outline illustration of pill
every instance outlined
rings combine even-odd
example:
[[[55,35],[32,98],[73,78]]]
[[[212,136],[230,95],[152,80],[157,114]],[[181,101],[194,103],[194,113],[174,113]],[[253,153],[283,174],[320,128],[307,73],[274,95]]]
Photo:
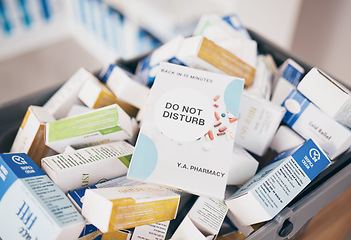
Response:
[[[219,132],[218,131],[217,136],[225,135],[227,133],[225,132]]]
[[[211,145],[210,142],[206,141],[208,142],[204,142],[202,145],[203,149],[206,151],[210,150],[211,149]]]
[[[224,126],[219,128],[219,132],[224,132],[224,131],[228,129],[226,128],[228,127]]]
[[[221,122],[216,122],[218,123],[214,124],[214,127],[217,127],[221,125]]]
[[[212,131],[210,130],[209,129],[208,134],[209,138],[212,140],[214,140],[214,136]]]
[[[224,113],[222,113],[221,116],[224,117],[227,115]]]
[[[229,121],[231,123],[235,122],[235,120],[236,122],[238,118],[234,117],[232,118],[230,118]]]
[[[217,108],[219,107],[219,105],[215,103],[213,106]]]
[[[218,100],[220,96],[218,95],[216,95],[213,100],[216,101]]]
[[[220,117],[218,113],[216,112],[214,112],[215,117],[217,121],[220,120]]]

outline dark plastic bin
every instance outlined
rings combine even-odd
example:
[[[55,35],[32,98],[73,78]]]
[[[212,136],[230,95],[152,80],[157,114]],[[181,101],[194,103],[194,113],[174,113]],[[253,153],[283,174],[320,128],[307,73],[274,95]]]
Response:
[[[342,155],[329,167],[325,170],[316,178],[286,207],[274,218],[266,223],[261,227],[246,238],[248,240],[263,240],[290,239],[298,233],[319,211],[349,188],[351,185],[351,152]],[[15,101],[0,106],[0,153],[9,151],[18,129],[29,105],[43,105],[60,86],[58,85],[53,87],[21,98]],[[258,52],[265,54],[270,53],[278,66],[288,58],[292,58],[297,62],[308,72],[312,67],[294,56],[286,52],[250,30],[251,37],[258,42]],[[190,208],[192,202],[196,201],[196,197],[189,197],[184,204],[183,211],[180,211],[176,220],[172,220],[178,224],[171,224],[168,236],[170,236]],[[132,70],[135,69],[137,63],[140,58],[137,58],[126,61],[122,59],[117,61],[122,65]],[[231,227],[222,227],[220,235],[233,231]]]

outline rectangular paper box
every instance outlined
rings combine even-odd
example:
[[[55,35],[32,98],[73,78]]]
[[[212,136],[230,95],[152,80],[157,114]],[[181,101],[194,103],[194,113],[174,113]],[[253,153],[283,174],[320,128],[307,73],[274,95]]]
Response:
[[[273,162],[262,169],[251,179],[245,184],[232,196],[225,201],[229,209],[241,224],[246,226],[261,222],[270,220],[277,214],[300,192],[322,171],[328,166],[330,162],[328,158],[318,145],[311,139],[301,146],[296,148],[285,151],[278,155]]]
[[[289,127],[285,125],[281,125],[278,129],[270,145],[270,148],[278,153],[282,152],[300,145],[304,143],[306,141],[302,137]]]
[[[329,158],[334,159],[349,148],[351,144],[351,131],[339,123],[323,112],[299,92],[297,90],[293,90],[286,99],[283,104],[287,111],[283,119],[292,129],[305,139],[313,138],[321,147],[325,151]]]
[[[19,152],[26,153],[40,168],[41,164],[41,159],[49,154],[53,155],[55,152],[45,145],[45,124],[48,122],[55,121],[55,118],[50,114],[43,108],[38,106],[29,106],[29,107],[26,113],[18,131],[10,151],[11,153]]]
[[[82,211],[83,216],[87,218],[89,222],[93,224],[103,232],[109,232],[121,229],[126,229],[158,222],[162,222],[174,219],[177,213],[180,195],[164,187],[150,184],[141,184],[143,185],[114,187],[95,189],[87,189],[85,193]]]
[[[196,36],[194,37],[186,38],[182,43],[177,54],[177,58],[186,65],[192,67],[207,70],[213,72],[220,73],[224,73],[233,76],[245,79],[245,88],[251,85],[255,72],[255,68],[246,63],[236,56],[213,42],[202,36]]]
[[[338,82],[333,79],[325,73],[320,70],[316,68],[312,68],[301,81],[297,87],[298,90],[314,104],[327,114],[337,121],[346,126],[351,128],[351,95],[349,90]]]
[[[127,139],[132,137],[133,132],[132,129],[132,124],[130,118],[118,105],[114,104],[109,106],[95,110],[91,112],[62,119],[46,124],[46,145],[58,152],[61,154],[68,145],[77,148],[86,147],[103,143]]]
[[[282,103],[292,90],[296,88],[298,84],[301,79],[304,72],[304,69],[292,59],[287,59],[279,68],[278,72],[275,75],[273,84],[273,88],[272,97],[271,101],[277,104],[281,105]]]
[[[82,104],[78,98],[78,94],[82,87],[85,82],[89,79],[95,79],[95,76],[90,72],[84,68],[80,68],[68,81],[64,83],[58,91],[45,103],[43,107],[51,114],[57,119],[65,118],[71,107],[75,104]]]
[[[124,141],[119,141],[92,147],[80,149],[73,152],[66,153],[44,158],[42,160],[42,168],[55,183],[65,192],[66,192],[82,188],[96,184],[100,179],[111,179],[119,176],[126,175],[131,157],[135,148]]]
[[[223,199],[226,185],[230,159],[234,142],[234,135],[243,86],[243,80],[235,77],[227,76],[167,63],[161,63],[159,72],[151,91],[150,100],[141,128],[127,177],[134,179],[181,189],[195,194],[211,196]],[[214,125],[220,122],[220,126]]]
[[[144,238],[150,240],[165,239],[169,224],[169,220],[164,222],[156,223],[148,225],[145,225],[137,227],[132,230],[121,230],[115,231],[130,237],[131,237],[131,240],[135,239],[135,240]],[[111,187],[124,186],[139,185],[143,183],[127,179],[125,175],[108,181],[106,182],[100,183],[90,187],[74,191],[67,194],[68,197],[80,212],[83,204],[83,201],[86,189],[104,188]],[[89,232],[86,233],[92,234],[93,231],[98,231],[100,235],[104,234],[91,224],[89,222],[85,228],[89,228]],[[84,229],[80,237],[84,236]]]
[[[182,240],[193,239],[200,240],[215,239],[219,232],[222,224],[227,213],[228,209],[224,202],[216,199],[200,196],[196,201],[177,229],[173,235],[171,239],[174,240]]]
[[[273,138],[275,133],[278,128],[285,113],[286,112],[284,108],[267,100],[253,96],[244,92],[240,108],[240,112],[239,116],[238,125],[235,137],[235,143],[251,152],[261,156],[266,152]]]
[[[84,220],[69,200],[64,194],[25,153],[17,153],[15,154],[0,154],[0,230],[0,234],[3,239],[19,239],[58,240],[77,239],[84,226]]]

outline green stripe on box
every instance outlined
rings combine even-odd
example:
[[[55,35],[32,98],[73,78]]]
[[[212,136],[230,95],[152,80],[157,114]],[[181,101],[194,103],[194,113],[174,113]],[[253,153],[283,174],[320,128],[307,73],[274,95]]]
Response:
[[[120,128],[118,125],[119,121],[117,107],[113,106],[114,107],[106,108],[82,115],[77,116],[75,117],[67,118],[48,123],[49,125],[48,141],[51,142],[67,139],[105,130],[115,128]],[[112,130],[108,130],[112,132]]]
[[[119,126],[115,126],[117,127],[114,127],[106,129],[105,129],[98,131],[103,135],[109,134],[115,132],[121,131],[123,129]]]
[[[132,154],[124,156],[121,157],[118,157],[119,160],[128,168],[129,168],[130,163],[132,156]]]

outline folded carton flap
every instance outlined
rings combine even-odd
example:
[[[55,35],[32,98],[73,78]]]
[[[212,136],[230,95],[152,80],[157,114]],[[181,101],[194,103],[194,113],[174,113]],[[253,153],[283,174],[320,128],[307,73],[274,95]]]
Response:
[[[188,215],[187,215],[179,226],[176,231],[173,235],[171,239],[172,240],[194,240],[192,239],[201,240],[207,240],[206,235],[205,237],[198,228],[197,228],[189,217]]]

